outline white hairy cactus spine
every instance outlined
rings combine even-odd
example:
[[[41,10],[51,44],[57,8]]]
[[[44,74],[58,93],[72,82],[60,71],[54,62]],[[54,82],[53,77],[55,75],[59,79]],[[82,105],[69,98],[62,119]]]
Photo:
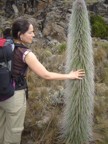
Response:
[[[94,98],[94,70],[93,53],[91,31],[88,13],[85,1],[83,0],[76,0],[73,4],[72,13],[70,19],[68,33],[67,50],[66,71],[67,73],[71,71],[71,70],[84,69],[85,71],[85,78],[82,80],[68,80],[66,81],[65,100],[65,106],[64,110],[63,115],[61,130],[61,135],[64,140],[64,144],[88,144],[90,140],[91,142],[92,136],[92,128],[93,118]]]

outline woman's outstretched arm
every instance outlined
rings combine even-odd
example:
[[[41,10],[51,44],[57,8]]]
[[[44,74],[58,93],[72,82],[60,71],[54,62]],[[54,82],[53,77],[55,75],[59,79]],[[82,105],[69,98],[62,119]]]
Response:
[[[71,73],[66,74],[62,74],[48,71],[39,61],[36,57],[32,52],[30,52],[26,55],[25,60],[25,61],[31,70],[35,72],[36,74],[45,79],[52,80],[59,80],[74,79],[82,79],[84,77],[85,73],[81,68],[81,70],[73,71],[69,72]]]

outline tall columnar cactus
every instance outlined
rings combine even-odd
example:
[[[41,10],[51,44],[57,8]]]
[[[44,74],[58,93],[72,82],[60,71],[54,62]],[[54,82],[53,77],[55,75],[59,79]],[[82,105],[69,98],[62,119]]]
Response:
[[[94,69],[93,56],[92,41],[88,13],[85,1],[83,0],[76,0],[73,4],[72,12],[70,20],[68,33],[67,52],[66,72],[70,72],[71,70],[84,69],[86,74],[84,79],[82,80],[70,80],[66,81],[65,100],[65,105],[63,117],[62,122],[62,135],[64,139],[64,143],[67,144],[88,144],[89,142],[92,138],[92,125],[93,119],[94,91]]]

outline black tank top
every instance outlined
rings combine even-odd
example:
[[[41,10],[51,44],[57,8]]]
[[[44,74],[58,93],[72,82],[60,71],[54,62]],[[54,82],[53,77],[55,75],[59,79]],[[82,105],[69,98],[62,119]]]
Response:
[[[16,45],[14,51],[13,56],[13,60],[12,69],[12,73],[13,79],[17,79],[18,77],[22,75],[25,76],[26,76],[26,73],[28,66],[24,61],[23,58],[24,53],[29,50],[29,49],[25,47],[26,48],[19,46],[21,47],[16,47]]]

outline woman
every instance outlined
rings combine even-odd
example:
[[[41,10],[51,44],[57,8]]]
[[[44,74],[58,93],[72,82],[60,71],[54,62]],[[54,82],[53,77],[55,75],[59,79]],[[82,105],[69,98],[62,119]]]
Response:
[[[26,99],[25,92],[26,86],[25,79],[27,67],[28,67],[35,73],[41,77],[48,80],[63,80],[70,79],[72,80],[77,79],[81,80],[84,76],[85,75],[83,70],[71,71],[71,72],[67,74],[63,74],[51,72],[46,69],[38,60],[34,53],[29,49],[26,46],[26,44],[31,44],[33,40],[34,34],[34,29],[32,24],[28,21],[24,19],[18,19],[13,23],[12,30],[12,34],[15,44],[16,42],[13,57],[13,71],[12,73],[15,84],[15,95],[10,98],[2,102],[0,102],[0,144],[20,144],[22,131],[23,131],[23,127],[26,109]]]

